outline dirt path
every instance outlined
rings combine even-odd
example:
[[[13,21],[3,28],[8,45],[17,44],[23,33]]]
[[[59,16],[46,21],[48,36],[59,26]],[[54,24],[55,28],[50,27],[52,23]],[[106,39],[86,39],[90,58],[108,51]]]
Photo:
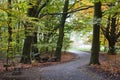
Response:
[[[71,51],[77,55],[77,58],[73,61],[66,63],[53,66],[42,68],[41,70],[40,77],[41,75],[41,80],[103,80],[103,79],[94,75],[89,74],[88,72],[83,72],[85,71],[81,68],[79,67],[82,67],[87,64],[89,63],[90,55],[89,53],[83,52]]]
[[[84,72],[83,68],[82,67],[87,64],[89,63],[90,55],[90,54],[85,52],[69,51],[74,53],[78,56],[75,59],[69,62],[56,65],[45,67],[42,68],[38,67],[34,67],[28,70],[24,70],[22,75],[18,76],[15,80],[105,80],[95,75],[90,75],[92,74],[88,72]],[[9,74],[4,75],[5,78],[9,77],[11,76],[7,76],[11,73],[7,73]],[[7,80],[12,80],[10,79],[4,79]]]

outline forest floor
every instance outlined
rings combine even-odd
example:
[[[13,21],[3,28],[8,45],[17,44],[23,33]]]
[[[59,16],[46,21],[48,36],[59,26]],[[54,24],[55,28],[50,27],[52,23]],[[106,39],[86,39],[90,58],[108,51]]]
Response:
[[[33,70],[33,68],[39,68],[37,67],[41,68],[54,65],[60,64],[72,61],[74,58],[75,60],[76,55],[70,52],[63,52],[62,54],[61,61],[59,62],[46,62],[40,63],[36,61],[31,64],[25,64],[17,63],[16,66],[14,66],[8,67],[8,71],[5,70],[5,66],[4,68],[3,66],[5,62],[1,61],[0,62],[0,80],[29,80],[28,78],[26,79],[25,76],[29,77],[30,75],[31,77],[31,73],[28,72]],[[14,68],[15,68],[18,67],[19,68],[20,67],[22,71],[22,74],[24,74],[24,76],[22,75],[23,76],[19,75],[12,75],[13,71],[14,73]],[[33,79],[29,79],[31,80]]]
[[[8,67],[8,71],[5,70],[5,67],[2,66],[6,63],[0,60],[0,73],[9,72],[13,71],[15,69],[13,68],[20,67],[23,69],[27,69],[33,67],[42,67],[40,68],[48,66],[55,65],[67,62],[69,62],[74,59],[76,55],[70,52],[63,52],[62,54],[61,61],[59,62],[48,62],[50,61],[44,62],[40,62],[40,63],[37,61],[35,61],[31,64],[24,64],[18,63],[14,64],[17,66],[14,66]]]
[[[89,63],[90,55],[91,54],[86,54],[85,52],[76,52],[78,53],[76,57],[76,54],[72,54],[69,52],[62,55],[62,59],[61,62],[54,62],[38,63],[36,62],[31,65],[22,65],[22,71],[21,69],[22,74],[20,75],[12,75],[13,69],[14,68],[10,68],[9,71],[6,72],[5,69],[4,70],[1,64],[0,67],[0,80],[119,80],[120,78],[120,55],[114,56],[107,55],[103,53],[100,54],[100,59],[101,65],[90,65],[92,66],[85,65]],[[73,52],[73,53],[77,53],[75,52]]]
[[[86,69],[93,73],[97,74],[104,77],[106,80],[120,80],[120,54],[114,55],[109,55],[103,52],[101,52],[100,55],[100,61],[101,65],[93,65],[85,67],[88,68]]]

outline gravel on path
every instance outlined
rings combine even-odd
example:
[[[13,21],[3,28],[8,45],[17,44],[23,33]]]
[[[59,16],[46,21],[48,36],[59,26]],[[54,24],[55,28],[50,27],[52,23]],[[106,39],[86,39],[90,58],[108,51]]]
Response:
[[[104,80],[106,80],[99,76],[89,72],[90,71],[84,70],[85,68],[83,67],[89,63],[90,55],[90,53],[78,51],[79,52],[75,51],[68,51],[76,54],[76,58],[69,62],[64,63],[50,66],[44,67],[43,68],[37,67],[33,67],[27,70],[23,69],[25,70],[22,70],[22,74],[14,77],[14,76],[10,77],[15,79],[9,79],[7,78],[11,76],[8,76],[11,74],[9,73],[4,75],[4,77],[3,75],[4,79],[2,79],[2,77],[0,77],[0,80]]]
[[[91,73],[89,74],[90,73],[85,71],[87,70],[83,70],[85,69],[81,67],[83,67],[89,63],[90,55],[90,53],[83,52],[71,51],[69,51],[76,54],[77,56],[75,60],[74,58],[74,60],[70,62],[57,65],[46,67],[42,68],[40,73],[41,79],[42,80],[105,80],[101,78],[101,77]]]

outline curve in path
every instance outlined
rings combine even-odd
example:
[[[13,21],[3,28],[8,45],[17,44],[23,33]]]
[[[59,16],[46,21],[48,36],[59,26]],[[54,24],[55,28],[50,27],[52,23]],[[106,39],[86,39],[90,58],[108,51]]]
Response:
[[[51,66],[42,68],[40,73],[41,79],[39,80],[102,80],[104,79],[100,79],[98,76],[97,78],[93,77],[88,74],[87,74],[82,70],[79,68],[89,63],[90,55],[89,53],[84,52],[70,51],[71,52],[75,53],[77,56],[78,57],[74,60],[70,62],[56,65]]]
[[[16,78],[15,80],[106,80],[101,78],[102,77],[97,76],[94,74],[93,74],[86,70],[83,70],[84,65],[88,64],[88,62],[89,64],[90,54],[85,52],[75,51],[71,50],[73,51],[68,51],[71,52],[77,55],[75,59],[69,62],[56,65],[45,67],[42,68],[38,67],[34,67],[27,70],[24,69],[22,72],[23,72],[22,75],[12,76],[11,77],[11,73],[3,74],[3,76],[1,77],[0,75],[0,80],[4,80],[2,78],[2,77],[4,78],[13,78],[17,77]],[[7,79],[5,80],[9,80],[11,79]]]

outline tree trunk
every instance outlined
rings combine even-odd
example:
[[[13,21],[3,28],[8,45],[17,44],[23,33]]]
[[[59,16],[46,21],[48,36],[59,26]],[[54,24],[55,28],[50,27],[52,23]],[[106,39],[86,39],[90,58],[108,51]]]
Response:
[[[118,38],[119,40],[120,34],[120,32],[118,28],[119,28],[119,24],[116,22],[120,22],[116,20],[120,20],[118,19],[120,18],[117,19],[117,18],[119,14],[119,13],[115,11],[114,13],[114,10],[112,14],[110,13],[109,12],[108,19],[107,26],[104,30],[103,28],[102,30],[104,34],[104,35],[108,41],[109,44],[108,45],[109,47],[108,54],[115,55],[116,54],[115,43],[116,45]],[[116,6],[114,5],[119,5],[119,1],[118,0],[118,4],[112,3],[108,6],[111,8]]]
[[[23,49],[21,61],[19,62],[27,64],[31,63],[31,59],[30,55],[31,57],[30,52],[33,39],[33,35],[30,34],[33,34],[32,31],[30,33],[29,28],[33,27],[33,24],[32,24],[28,22],[27,21],[25,25],[24,23],[25,33],[25,37]],[[30,8],[28,10],[28,16],[33,17],[31,13],[34,9],[34,7]],[[29,5],[31,5],[30,3]],[[28,31],[29,31],[29,32],[28,33]]]
[[[109,47],[108,54],[113,55],[117,54],[116,53],[115,48],[115,43],[117,42],[113,41],[109,41]]]
[[[33,39],[33,44],[37,44],[38,43],[37,38],[37,32],[32,33],[34,34]],[[37,46],[32,46],[32,51],[35,53],[33,54],[38,53],[38,49]]]
[[[34,34],[31,30],[31,34],[33,35],[28,35],[30,34],[26,32],[25,34],[26,36],[24,43],[23,51],[21,61],[21,63],[31,63],[31,61],[30,57],[31,59],[30,55],[31,57],[30,53],[32,42],[36,44],[37,44],[37,32],[34,32]],[[33,4],[32,6],[30,2],[29,5],[31,6],[28,10],[28,15],[29,17],[33,17],[37,18],[41,10],[46,6],[49,1],[50,0],[47,0],[43,3],[45,4],[42,4],[39,8],[39,6],[41,2],[41,0],[35,0],[37,1],[36,5],[33,6]],[[32,24],[28,22],[26,22],[25,27],[27,31],[27,28],[32,27],[33,27],[33,24]],[[38,48],[36,46],[34,49],[34,53],[38,52]]]
[[[93,25],[93,34],[92,47],[91,53],[90,64],[100,64],[99,61],[99,57],[100,43],[99,39],[100,33],[100,20],[102,17],[101,6],[101,2],[97,2],[95,3],[94,4],[94,19],[95,23]],[[96,23],[96,21],[97,21],[97,22]]]
[[[56,51],[55,52],[55,56],[59,62],[61,59],[61,53],[63,40],[64,34],[64,29],[65,21],[67,17],[68,6],[69,4],[69,0],[65,0],[64,9],[63,7],[63,12],[60,23],[59,28],[59,35],[57,43]]]
[[[116,35],[117,37],[116,33],[117,29],[116,31],[117,24],[116,26],[116,15],[115,13],[112,17],[111,21],[111,25],[110,34],[108,41],[109,43],[109,47],[108,54],[115,55],[116,53],[115,49],[115,45],[117,41],[117,39]]]
[[[8,53],[10,51],[9,48],[13,46],[11,46],[12,38],[12,27],[11,23],[12,21],[10,17],[11,17],[11,13],[8,13],[8,35],[9,33],[8,40]],[[11,0],[8,0],[8,9],[12,9],[11,6]]]
[[[31,49],[32,39],[34,37],[30,36],[26,36],[24,44],[22,56],[21,61],[21,63],[28,64],[32,63],[31,62],[30,49]]]
[[[11,46],[12,38],[12,27],[11,23],[12,21],[10,17],[11,17],[11,13],[8,13],[8,46],[6,58],[6,62],[7,66],[8,64],[9,59],[8,61],[9,56],[8,58],[9,53],[11,53],[12,49],[12,44]],[[9,10],[12,9],[11,4],[11,0],[8,0],[8,8]],[[6,67],[6,71],[8,71],[8,67]]]

